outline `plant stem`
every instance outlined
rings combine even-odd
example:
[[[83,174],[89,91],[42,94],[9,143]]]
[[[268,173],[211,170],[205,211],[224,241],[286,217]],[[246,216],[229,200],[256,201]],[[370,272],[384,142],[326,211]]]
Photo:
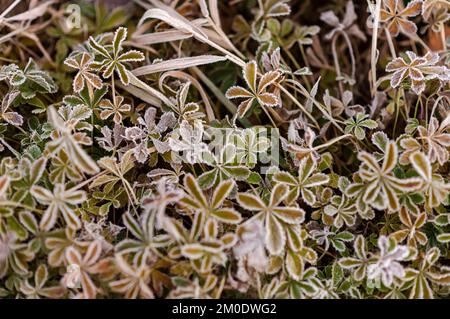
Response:
[[[0,138],[0,142],[2,142],[14,155],[17,159],[20,159],[21,157],[20,153],[19,153],[2,138]]]
[[[1,206],[19,207],[42,214],[45,211],[26,205],[27,204],[17,203],[19,202],[4,200],[6,201],[0,201],[0,206]]]
[[[374,23],[372,35],[371,56],[371,64],[372,84],[372,88],[371,93],[372,97],[374,97],[377,90],[377,85],[376,87],[377,79],[376,73],[377,57],[377,47],[378,33],[379,23],[381,4],[381,0],[376,0],[375,12],[371,14],[375,15],[374,16]]]
[[[113,104],[115,108],[116,106],[116,97],[115,84],[114,71],[111,76],[111,80],[112,90]]]
[[[386,28],[384,28],[384,29],[386,36],[388,44],[390,51],[392,57],[395,58],[397,57],[394,44],[390,33],[388,29]]]
[[[443,48],[443,52],[446,52],[447,48],[445,47],[447,47],[446,42],[446,35],[445,26],[443,22],[441,25],[441,27],[440,34]]]
[[[336,44],[337,36],[334,36],[332,42],[332,51],[333,59],[335,67],[336,74],[336,78],[340,78],[341,76],[341,72],[339,63],[337,55]],[[341,98],[343,94],[343,86],[341,81],[338,81],[338,85]]]

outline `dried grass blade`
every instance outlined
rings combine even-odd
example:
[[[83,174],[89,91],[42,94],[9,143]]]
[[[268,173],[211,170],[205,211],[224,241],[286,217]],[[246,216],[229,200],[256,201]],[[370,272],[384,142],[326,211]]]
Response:
[[[133,75],[140,76],[160,72],[177,70],[200,65],[215,63],[221,61],[226,61],[227,57],[212,55],[201,55],[203,56],[189,57],[179,58],[165,61],[158,63],[137,68],[133,71]]]
[[[220,16],[218,8],[218,4],[217,0],[209,0],[208,2],[209,4],[209,8],[211,17],[218,27],[222,27],[221,26]]]
[[[153,88],[148,85],[144,82],[137,78],[133,73],[129,72],[130,82],[130,84],[135,86],[139,88],[148,93],[167,105],[172,106],[174,106],[173,105],[172,101],[165,96],[165,95]]]
[[[158,0],[149,0],[154,6],[165,11],[171,16],[175,19],[182,21],[185,24],[190,25],[193,30],[200,35],[206,37],[206,36],[202,31],[201,29],[192,24],[193,23],[180,14],[174,9]]]
[[[30,21],[40,17],[45,13],[49,5],[50,5],[56,2],[53,0],[49,1],[41,4],[32,9],[14,16],[5,19],[5,20],[10,22],[15,21]]]
[[[194,34],[186,32],[176,29],[169,30],[160,32],[136,35],[132,37],[135,42],[141,44],[147,44],[145,45],[152,44],[163,43],[181,40],[187,39],[192,37]],[[200,27],[207,22],[203,19],[197,19],[192,22],[193,24]]]
[[[184,72],[180,71],[168,71],[161,75],[159,82],[159,86],[160,90],[162,90],[162,86],[165,79],[166,78],[170,76],[170,77],[174,77],[180,79],[186,80],[191,82],[194,87],[198,90],[201,96],[203,101],[205,104],[205,108],[208,119],[210,122],[216,119],[215,118],[214,112],[207,94],[199,82],[195,78],[188,74]]]
[[[195,36],[200,38],[207,38],[206,34],[198,27],[191,22],[180,15],[174,10],[164,5],[165,9],[155,8],[147,10],[139,21],[138,26],[140,26],[145,20],[150,19],[157,19],[161,20],[175,28],[194,35]]]
[[[162,105],[161,101],[157,98],[146,91],[136,86],[130,85],[126,86],[119,83],[117,85],[131,94],[137,97],[147,103],[154,106],[161,107]]]
[[[134,37],[133,39],[136,43],[143,44],[147,45],[152,44],[164,43],[169,42],[182,40],[187,39],[192,37],[192,34],[186,33],[182,31],[176,30],[170,30],[168,31],[160,32],[148,34],[146,34]]]

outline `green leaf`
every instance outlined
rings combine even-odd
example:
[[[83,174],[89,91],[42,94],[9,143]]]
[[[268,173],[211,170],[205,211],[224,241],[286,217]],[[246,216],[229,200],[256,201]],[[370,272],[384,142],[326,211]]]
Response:
[[[235,224],[239,223],[242,219],[241,214],[234,210],[235,209],[225,208],[221,208],[223,209],[214,210],[212,213],[213,216],[218,219],[222,222],[226,223]]]
[[[237,200],[240,205],[244,208],[251,211],[256,211],[261,210],[265,208],[265,205],[259,198],[252,194],[246,193],[239,193],[237,196]]]
[[[181,251],[182,255],[190,259],[198,259],[202,257],[204,255],[205,251],[203,247],[199,244],[188,244],[181,247]]]
[[[354,239],[354,235],[351,233],[347,231],[345,231],[338,234],[334,237],[335,239],[348,242],[353,240]]]
[[[442,234],[441,234],[437,236],[437,240],[441,242],[442,243],[446,243],[450,242],[450,233],[444,233]]]
[[[373,134],[372,139],[372,143],[378,147],[379,149],[380,150],[384,152],[385,149],[389,140],[389,139],[386,134],[387,133],[381,132],[377,132]]]
[[[145,57],[142,52],[135,50],[130,50],[120,55],[117,60],[121,62],[144,61]]]
[[[266,240],[265,240],[268,251],[273,255],[278,255],[282,253],[284,249],[286,238],[283,228],[280,222],[273,216],[269,215],[266,220]]]
[[[378,125],[376,121],[369,119],[365,120],[360,123],[360,125],[365,127],[369,129],[374,129],[378,127]]]
[[[229,166],[225,168],[224,168],[229,174],[237,180],[240,181],[246,180],[250,175],[250,171],[247,167],[243,166],[239,166],[233,167]]]
[[[211,206],[214,208],[219,208],[235,186],[235,182],[232,180],[228,180],[220,183],[215,190],[212,197]]]
[[[346,248],[344,244],[340,241],[330,239],[330,241],[332,245],[337,251],[341,252],[345,251]]]
[[[365,136],[365,132],[362,128],[357,126],[357,127],[354,128],[354,132],[357,139],[360,140],[364,140]]]
[[[340,266],[344,268],[353,268],[361,265],[361,261],[357,259],[353,258],[349,258],[347,257],[345,258],[341,258],[339,261]]]
[[[120,52],[122,48],[122,42],[126,39],[127,35],[127,29],[124,27],[119,27],[115,32],[113,42],[113,51],[116,57],[118,53],[119,52]]]
[[[286,257],[286,269],[288,273],[293,279],[298,281],[302,278],[304,269],[304,263],[302,258],[296,253],[289,251]]]
[[[124,66],[120,63],[116,63],[115,66],[117,73],[119,76],[120,81],[125,85],[128,85],[130,81],[130,79],[128,73],[128,72]]]
[[[247,182],[250,184],[257,184],[261,183],[262,179],[262,177],[256,172],[251,172],[248,178],[247,177]]]
[[[137,238],[143,240],[145,239],[145,237],[139,224],[132,216],[130,212],[126,212],[123,216],[123,218],[124,224],[131,233]]]
[[[96,53],[100,55],[105,59],[111,59],[111,57],[109,53],[106,49],[106,48],[101,45],[91,36],[89,39],[89,45],[95,52]]]
[[[22,240],[26,239],[28,234],[27,233],[26,229],[23,227],[15,217],[8,217],[7,220],[8,229],[16,234],[17,234],[18,238]]]
[[[37,221],[33,214],[31,212],[27,211],[21,211],[19,214],[19,219],[22,224],[27,228],[27,230],[34,234],[36,234],[38,231],[39,230]]]
[[[450,224],[450,213],[446,213],[448,214],[441,214],[436,217],[433,222],[437,225],[442,226],[444,226]]]
[[[216,182],[218,174],[218,170],[215,168],[211,170],[206,172],[205,172],[198,177],[198,182],[199,186],[203,189],[208,189],[212,187]]]
[[[340,283],[344,276],[342,268],[340,267],[338,263],[334,263],[332,267],[332,276],[333,286],[336,287],[337,287],[339,283]]]

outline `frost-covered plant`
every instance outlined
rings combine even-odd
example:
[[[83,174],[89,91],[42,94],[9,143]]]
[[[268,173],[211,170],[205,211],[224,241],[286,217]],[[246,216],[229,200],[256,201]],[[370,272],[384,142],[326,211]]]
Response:
[[[314,1],[288,0],[224,1],[135,1],[126,8],[108,9],[90,0],[86,4],[83,29],[68,29],[64,21],[65,1],[12,1],[0,20],[0,99],[0,298],[280,298],[304,299],[315,298],[449,298],[450,273],[448,254],[450,242],[450,55],[445,23],[450,19],[448,1]],[[368,29],[364,19],[370,13]]]

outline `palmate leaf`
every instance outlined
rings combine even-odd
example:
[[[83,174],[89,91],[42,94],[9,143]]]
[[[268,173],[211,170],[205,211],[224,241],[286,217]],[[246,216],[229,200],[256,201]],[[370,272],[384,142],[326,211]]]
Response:
[[[420,189],[422,185],[420,178],[414,178],[400,179],[394,176],[393,170],[397,163],[398,153],[396,143],[391,141],[386,144],[385,155],[381,167],[373,155],[363,151],[358,154],[358,158],[364,163],[360,168],[360,176],[367,183],[367,187],[363,196],[363,200],[369,203],[374,207],[380,209],[384,209],[387,207],[392,211],[397,211],[400,207],[398,194],[413,192]]]
[[[304,220],[305,213],[301,208],[295,207],[287,207],[279,206],[287,196],[289,191],[288,186],[281,184],[277,184],[273,189],[270,196],[269,203],[265,204],[260,198],[252,194],[244,193],[238,193],[237,197],[236,197],[239,204],[247,210],[260,212],[252,218],[262,218],[264,221],[266,231],[265,238],[265,245],[268,251],[273,255],[280,255],[285,249],[287,233],[292,237],[290,241],[294,249],[299,248],[300,243],[294,237],[296,236],[295,231],[293,233],[289,233],[291,227],[298,225]]]
[[[355,280],[360,281],[364,279],[366,275],[367,271],[367,266],[370,260],[368,257],[366,243],[364,236],[358,235],[355,240],[354,244],[354,248],[356,256],[356,258],[352,257],[345,257],[340,259],[339,262],[340,266],[345,269],[352,269],[356,268],[353,274]]]
[[[295,201],[301,193],[302,200],[312,207],[317,199],[314,193],[310,188],[311,188],[329,183],[329,177],[322,173],[313,174],[317,167],[316,163],[310,156],[306,156],[300,163],[298,174],[298,177],[294,177],[288,173],[284,172],[276,173],[274,176],[274,180],[279,183],[288,185],[291,189],[287,198],[287,203],[289,204]]]
[[[358,140],[363,140],[365,137],[365,133],[364,128],[373,129],[375,129],[378,125],[376,121],[369,119],[367,119],[368,115],[363,115],[365,114],[358,113],[355,118],[352,118],[346,121],[345,122],[346,126],[345,129],[345,133],[350,133],[353,131]]]
[[[315,283],[317,274],[317,269],[313,267],[310,267],[304,271],[301,279],[297,281],[292,281],[289,288],[290,293],[292,298],[299,299],[305,299],[305,297],[310,297],[314,296],[317,292],[319,288],[318,284]]]
[[[120,54],[122,50],[122,44],[127,36],[127,29],[123,27],[119,27],[115,32],[112,44],[112,53],[109,52],[106,47],[101,45],[91,36],[89,40],[89,45],[95,53],[101,56],[101,60],[91,64],[92,68],[103,72],[103,78],[110,78],[115,71],[124,85],[128,85],[130,82],[130,77],[129,72],[123,63],[135,61],[141,61],[145,58],[143,54],[137,50],[133,50]]]
[[[324,211],[323,219],[326,220],[326,216],[329,216],[333,218],[333,224],[337,229],[341,228],[344,224],[351,227],[355,224],[356,218],[357,209],[354,202],[350,201],[346,196],[339,196],[337,195],[332,197],[330,205],[325,206]]]
[[[32,39],[14,32],[0,40],[7,43],[3,61],[25,61],[40,50],[44,55],[37,64],[0,66],[0,95],[4,95],[0,118],[0,217],[0,297],[147,298],[225,298],[230,297],[299,298],[447,298],[450,280],[447,250],[450,239],[448,156],[450,118],[447,114],[447,74],[440,73],[449,57],[431,53],[416,59],[412,52],[390,63],[387,69],[398,74],[379,78],[378,83],[360,81],[342,91],[341,101],[324,98],[327,113],[335,113],[337,124],[332,130],[317,98],[320,91],[340,91],[335,82],[314,80],[314,88],[305,89],[298,79],[306,75],[305,68],[327,73],[329,56],[352,52],[352,36],[363,37],[357,26],[365,16],[365,5],[348,0],[344,20],[328,10],[322,16],[334,31],[318,37],[318,26],[301,26],[293,19],[272,19],[290,12],[289,0],[255,0],[230,7],[240,17],[221,26],[218,9],[227,9],[228,2],[215,0],[179,1],[180,6],[165,0],[150,0],[152,7],[142,19],[153,18],[131,35],[121,24],[134,29],[132,20],[115,11],[110,20],[98,6],[88,22],[94,34],[89,43],[77,43],[90,35],[62,28],[57,19],[50,19],[47,29],[31,29]],[[276,146],[264,135],[270,121],[282,130],[283,151],[269,164]],[[234,157],[205,158],[209,146],[226,150],[235,136]],[[320,40],[347,34],[351,41],[326,52]],[[63,86],[62,94],[45,94],[54,88],[47,74],[35,66],[50,68]],[[441,8],[424,20],[435,30],[446,16]],[[377,55],[367,58],[371,45],[358,45],[360,62],[377,62]],[[217,145],[208,127],[227,131],[225,144]],[[323,11],[322,3],[301,7],[301,16]],[[60,67],[68,48],[75,50],[64,63],[76,71],[68,75]],[[400,94],[405,85],[423,93],[421,97]],[[131,71],[138,61],[156,56],[154,63]],[[345,69],[358,75],[360,64],[347,61]],[[398,87],[376,92],[387,78]],[[248,115],[252,119],[239,128],[237,118]],[[227,119],[220,105],[224,104],[235,118]],[[214,70],[194,67],[215,61]],[[66,287],[70,276],[82,287]],[[49,113],[28,119],[38,108]],[[290,55],[300,52],[303,68]],[[191,47],[190,40],[203,42],[202,47]],[[56,53],[56,66],[45,52]],[[358,105],[352,105],[352,94],[358,93]],[[397,0],[399,14],[407,6]],[[372,84],[373,92],[364,92],[365,84]],[[382,0],[382,7],[397,1]],[[418,11],[420,1],[410,1]],[[285,109],[269,109],[284,103]],[[202,103],[190,102],[201,95]],[[178,70],[191,66],[188,74]],[[49,39],[39,38],[47,31]],[[190,82],[197,88],[191,93]],[[372,131],[379,123],[380,132]]]
[[[215,186],[222,181],[225,181],[231,178],[235,179],[237,181],[242,181],[247,179],[250,175],[250,171],[247,167],[243,166],[229,166],[219,167],[221,166],[213,168],[212,170],[206,172],[199,176],[198,181],[202,189],[208,189]]]
[[[88,107],[92,110],[96,109],[104,96],[108,91],[108,86],[105,85],[100,88],[94,91],[93,98],[90,97],[88,88],[84,88],[84,89],[80,91],[79,96],[69,95],[64,97],[63,100],[64,104],[74,107],[78,105],[84,105]]]
[[[48,109],[48,115],[49,121],[55,129],[60,134],[59,138],[51,142],[47,143],[47,148],[53,153],[57,152],[62,146],[68,155],[72,160],[76,167],[82,171],[91,174],[96,174],[99,170],[97,164],[90,158],[75,139],[70,130],[64,122],[54,107],[50,106]]]
[[[82,52],[78,62],[77,57],[69,57],[65,59],[64,64],[74,69],[78,70],[78,72],[75,76],[73,82],[73,90],[78,93],[85,87],[85,82],[92,88],[100,89],[102,85],[102,82],[99,76],[91,72],[90,64],[92,63],[92,57],[86,52]]]
[[[68,205],[75,205],[80,204],[86,200],[86,192],[79,190],[66,190],[64,184],[57,184],[52,192],[40,186],[35,185],[31,188],[30,192],[37,201],[42,204],[48,206],[40,222],[40,228],[45,231],[51,230],[57,221],[58,213],[61,213],[65,221],[70,228],[77,229],[81,228],[81,222],[74,210],[74,209]]]
[[[426,202],[428,207],[436,207],[440,205],[446,198],[450,191],[450,184],[446,184],[440,176],[432,173],[432,169],[430,161],[428,157],[424,154],[420,152],[414,152],[410,157],[411,164],[419,175],[424,181],[424,185],[426,198]]]
[[[345,242],[349,242],[354,240],[354,235],[348,231],[344,231],[339,233],[333,237],[329,238],[332,245],[336,250],[340,252],[344,252],[346,249]]]
[[[243,117],[251,107],[254,100],[256,99],[261,106],[265,106],[274,107],[280,105],[279,97],[274,94],[266,91],[268,87],[276,82],[281,76],[280,72],[276,71],[271,71],[264,74],[257,85],[257,66],[256,61],[252,60],[245,65],[242,71],[244,79],[250,91],[238,86],[234,86],[228,89],[225,95],[228,99],[243,98],[247,98],[242,102],[241,102],[238,108],[237,115]]]
[[[419,267],[419,270],[411,268],[407,268],[405,275],[405,281],[411,283],[410,299],[431,299],[435,297],[430,281],[436,284],[445,286],[450,284],[450,271],[444,267],[442,269],[442,273],[435,272],[433,267],[441,256],[439,249],[436,246],[427,251]]]
[[[45,72],[38,69],[37,64],[30,58],[24,70],[25,75],[27,79],[33,82],[39,86],[44,89],[44,92],[51,93],[55,93],[58,88],[56,84],[52,78]]]
[[[415,248],[417,247],[417,244],[424,245],[427,243],[428,239],[425,233],[421,232],[419,229],[423,227],[427,220],[427,213],[419,213],[413,222],[410,215],[406,208],[402,207],[399,212],[399,216],[402,223],[406,227],[390,235],[395,238],[399,243],[408,238],[408,245]]]
[[[231,144],[226,144],[223,148],[218,156],[216,156],[208,151],[203,153],[203,159],[208,165],[213,166],[212,170],[203,173],[198,180],[200,186],[204,189],[208,189],[223,181],[227,180],[231,178],[237,181],[242,181],[247,179],[250,174],[250,170],[246,167],[242,165],[236,165],[235,160],[236,154],[236,150],[235,146]]]
[[[406,274],[405,276],[408,280],[408,278],[415,277],[411,291],[410,295],[410,299],[432,299],[433,297],[433,291],[431,288],[429,283],[425,277],[425,276],[419,274],[416,270],[410,269],[405,272],[407,273]]]
[[[194,225],[198,228],[192,232],[198,234],[202,231],[204,224],[210,216],[224,223],[235,224],[239,223],[242,219],[241,214],[232,208],[222,208],[223,203],[235,186],[235,182],[231,179],[221,182],[214,191],[211,197],[206,197],[195,178],[190,174],[186,175],[184,180],[185,188],[188,194],[180,200],[181,205],[183,205],[189,208],[195,213],[194,218],[195,220]]]

